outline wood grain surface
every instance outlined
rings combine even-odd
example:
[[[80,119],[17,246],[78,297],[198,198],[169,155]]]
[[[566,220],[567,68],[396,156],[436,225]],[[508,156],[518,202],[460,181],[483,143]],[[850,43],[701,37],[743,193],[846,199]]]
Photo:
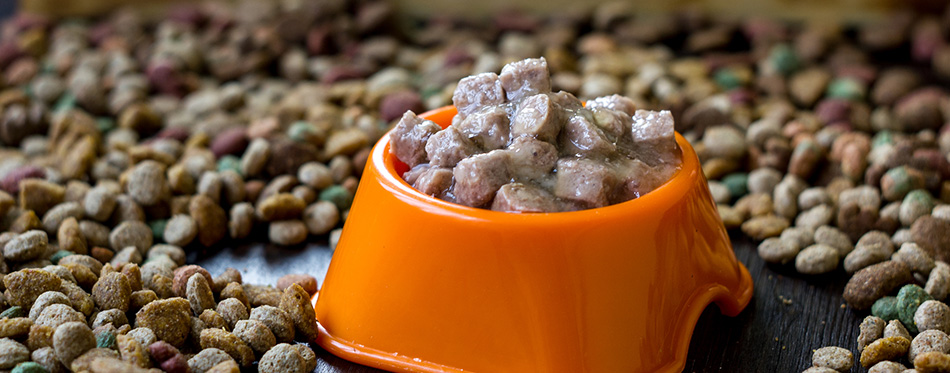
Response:
[[[842,269],[824,276],[806,276],[797,274],[791,266],[766,265],[755,252],[755,243],[736,232],[730,232],[737,258],[748,267],[755,283],[754,297],[749,305],[739,316],[731,318],[722,315],[714,304],[704,311],[693,333],[684,372],[800,372],[811,365],[812,350],[832,344],[854,350],[860,321],[865,316],[845,307],[841,294],[848,277]],[[245,283],[274,284],[283,273],[308,273],[317,277],[321,284],[333,253],[324,242],[314,242],[302,247],[286,248],[263,244],[256,244],[228,247],[215,252],[190,253],[189,261],[203,266],[215,276],[229,266],[241,270]],[[380,372],[374,369],[358,365],[336,357],[313,345],[320,360],[316,372],[327,373],[358,372]]]

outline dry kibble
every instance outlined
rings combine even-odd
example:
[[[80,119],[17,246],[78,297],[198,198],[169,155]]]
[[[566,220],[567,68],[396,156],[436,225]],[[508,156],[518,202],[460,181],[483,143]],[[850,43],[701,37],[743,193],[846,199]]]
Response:
[[[132,290],[127,277],[119,272],[113,272],[102,276],[92,289],[93,298],[96,304],[101,309],[118,309],[124,311],[128,311],[129,307]]]
[[[240,273],[237,269],[228,267],[218,276],[213,279],[213,289],[216,293],[222,291],[225,287],[231,283],[235,283],[242,284],[243,282],[242,277]]]
[[[274,221],[269,224],[268,237],[271,242],[280,245],[289,246],[299,244],[306,240],[308,232],[307,226],[301,220],[283,220],[279,221]]]
[[[220,291],[219,298],[222,300],[232,298],[236,299],[246,306],[246,308],[250,309],[250,302],[244,290],[242,285],[237,283],[229,283],[225,288]]]
[[[902,321],[894,319],[888,322],[884,329],[883,338],[896,337],[901,337],[906,338],[909,340],[911,339],[911,335],[901,322]]]
[[[317,280],[312,276],[305,274],[287,274],[278,279],[277,284],[277,288],[283,291],[292,284],[299,284],[309,295],[315,295],[318,289]]]
[[[172,245],[179,246],[185,246],[192,242],[198,233],[196,224],[194,220],[191,216],[183,214],[178,214],[169,219],[163,232],[163,237],[166,242]]]
[[[188,365],[193,373],[204,373],[216,365],[228,361],[234,361],[234,359],[227,353],[217,348],[203,348],[199,353],[188,359]]]
[[[191,277],[193,275],[197,273],[202,275],[208,284],[213,283],[213,279],[208,271],[201,267],[196,265],[188,265],[175,269],[173,281],[173,290],[176,295],[180,297],[187,297],[186,290],[188,281]]]
[[[814,351],[812,359],[814,366],[831,368],[837,371],[847,371],[851,369],[853,361],[853,354],[847,349],[834,346],[827,346]]]
[[[191,311],[188,301],[178,297],[156,301],[148,304],[136,313],[135,328],[142,327],[151,329],[156,335],[158,339],[163,340],[175,346],[181,346],[185,341],[191,329],[190,317]]]
[[[102,222],[108,220],[115,209],[117,204],[117,194],[113,191],[107,188],[97,186],[89,190],[86,194],[83,200],[83,207],[86,216],[94,220]]]
[[[741,227],[743,233],[756,240],[763,240],[766,238],[779,236],[783,230],[789,227],[789,223],[788,220],[782,217],[774,215],[766,215],[764,216],[755,217],[743,223]]]
[[[797,272],[805,274],[820,274],[832,271],[838,267],[839,259],[839,251],[831,246],[820,244],[816,244],[806,248],[799,252],[795,259],[795,265]]]
[[[826,245],[834,248],[838,251],[839,256],[843,257],[847,255],[852,251],[853,247],[851,240],[843,233],[838,229],[828,226],[821,226],[816,229],[814,238],[816,243]]]
[[[35,324],[54,328],[54,329],[63,324],[70,322],[85,322],[86,320],[83,314],[64,304],[53,304],[44,308],[34,322]]]
[[[217,364],[211,368],[206,371],[206,373],[240,373],[240,368],[236,362],[232,360],[228,360]]]
[[[280,300],[280,308],[286,312],[293,322],[297,333],[298,338],[303,338],[308,341],[316,339],[316,319],[314,309],[310,302],[310,296],[303,288],[296,284],[293,284],[284,290]]]
[[[319,201],[312,204],[305,209],[303,213],[303,219],[310,234],[317,235],[326,234],[336,226],[340,218],[338,209],[336,205],[328,201]]]
[[[859,310],[867,309],[878,299],[890,293],[904,284],[911,282],[913,278],[909,268],[901,262],[887,261],[882,263],[869,266],[855,273],[853,277],[848,281],[843,294],[845,301],[852,307]]]
[[[63,373],[65,370],[56,358],[55,354],[51,346],[47,346],[41,348],[33,349],[30,358],[32,361],[37,363],[43,367],[49,373]]]
[[[207,280],[201,273],[195,273],[188,279],[186,287],[186,296],[191,306],[192,312],[196,315],[200,315],[205,309],[211,309],[215,307],[214,296]]]
[[[68,297],[64,294],[58,291],[48,291],[43,293],[38,297],[37,297],[29,311],[29,318],[35,321],[45,308],[53,304],[62,304],[72,307],[71,303]]]
[[[924,352],[919,354],[914,358],[913,363],[916,370],[921,373],[937,373],[950,371],[950,356],[946,353],[934,351]]]
[[[277,193],[266,198],[259,203],[256,211],[257,217],[264,221],[271,221],[292,219],[299,218],[306,206],[304,201],[289,193]]]
[[[950,332],[950,308],[942,302],[933,300],[927,300],[918,307],[913,318],[918,330],[923,331],[934,329],[942,331],[945,333]]]
[[[77,202],[64,202],[57,205],[44,214],[42,221],[43,228],[47,233],[52,234],[56,232],[63,221],[68,218],[81,219],[84,215],[84,211],[81,205]]]
[[[253,227],[255,212],[253,206],[249,203],[239,203],[231,207],[230,214],[230,219],[228,223],[228,230],[231,237],[236,239],[245,238],[250,234]]]
[[[899,363],[892,361],[881,361],[871,367],[868,371],[870,373],[902,373],[906,371],[906,367]]]
[[[7,302],[11,305],[25,308],[29,308],[39,295],[47,291],[58,291],[63,281],[58,277],[46,271],[35,269],[25,269],[2,276],[2,280],[6,289],[4,293]]]
[[[133,338],[142,346],[150,346],[158,340],[154,332],[148,328],[140,327],[129,330],[126,335]]]
[[[258,365],[259,373],[304,373],[307,366],[307,362],[299,352],[290,345],[285,343],[281,343],[273,347],[263,355]]]
[[[916,336],[914,338],[909,349],[908,355],[908,359],[912,361],[914,360],[916,356],[922,353],[934,351],[945,353],[950,352],[950,337],[942,331],[934,329],[930,329],[921,332]]]
[[[196,195],[191,200],[189,204],[189,215],[195,220],[198,231],[198,242],[204,246],[209,247],[222,239],[228,231],[228,222],[226,213],[218,204],[206,196],[202,195]]]
[[[944,300],[950,292],[950,266],[941,261],[936,261],[934,267],[931,271],[925,286],[925,290],[936,300]]]
[[[3,246],[3,258],[10,261],[24,262],[38,258],[47,251],[48,243],[48,238],[47,233],[39,230],[31,230],[24,233],[17,235]]]
[[[158,244],[151,247],[147,254],[147,260],[151,260],[156,258],[159,256],[166,256],[173,261],[176,266],[181,266],[185,265],[186,257],[185,251],[180,247],[176,245],[166,244]]]
[[[89,318],[93,320],[90,326],[94,329],[100,326],[111,324],[117,328],[128,324],[128,320],[125,312],[118,309],[109,309],[107,310],[101,311]]]
[[[223,317],[227,321],[229,328],[233,330],[234,327],[238,321],[248,319],[249,315],[247,307],[239,300],[235,298],[227,298],[229,299],[224,299],[219,302],[215,311]]]
[[[241,320],[236,323],[232,333],[246,343],[258,356],[262,355],[276,344],[276,338],[267,326],[260,321],[256,320]]]
[[[84,322],[68,322],[57,327],[53,335],[53,349],[58,360],[65,365],[68,366],[78,357],[89,350],[96,347],[96,341],[91,329]]]
[[[33,324],[32,320],[26,317],[17,317],[13,318],[4,318],[0,319],[0,338],[7,338],[22,339],[23,336],[28,336],[30,330]]]
[[[216,328],[220,329],[229,330],[230,329],[226,320],[219,314],[215,311],[210,309],[206,309],[199,315],[199,319],[203,322],[207,328]]]
[[[201,348],[205,349],[210,348],[216,348],[225,352],[235,360],[240,366],[249,366],[255,359],[253,350],[243,341],[234,334],[220,329],[206,328],[201,333],[200,340]]]
[[[0,369],[13,369],[17,364],[28,361],[30,358],[30,352],[27,347],[9,338],[2,338],[0,341]]]
[[[52,339],[55,329],[49,326],[39,325],[34,323],[31,327],[26,341],[29,349],[35,351],[47,347],[52,347]]]
[[[126,335],[120,334],[116,336],[116,345],[121,359],[141,368],[146,368],[150,367],[151,363],[142,345],[133,337]]]
[[[57,233],[57,239],[60,250],[64,250],[79,254],[88,254],[88,244],[79,227],[78,221],[75,218],[71,217],[62,222]]]
[[[278,342],[289,342],[293,340],[295,335],[295,329],[293,321],[286,312],[279,308],[267,305],[262,305],[251,310],[250,315],[250,319],[260,321],[268,327],[274,335]]]
[[[928,275],[934,267],[935,263],[931,256],[923,249],[915,243],[904,243],[895,254],[893,254],[892,260],[900,261],[906,264],[912,271],[924,275]]]
[[[167,197],[169,193],[169,186],[165,176],[165,166],[157,161],[147,160],[137,164],[129,171],[126,184],[126,190],[130,197],[136,202],[144,206],[150,206],[158,203],[163,199]]]
[[[93,361],[102,358],[118,359],[119,356],[116,350],[105,348],[93,348],[74,359],[71,364],[68,365],[69,369],[75,372],[91,371]]]
[[[910,340],[903,337],[891,337],[887,338],[882,338],[877,340],[865,347],[860,356],[860,362],[863,367],[868,368],[876,364],[881,361],[888,360],[894,360],[905,355],[910,347]]]

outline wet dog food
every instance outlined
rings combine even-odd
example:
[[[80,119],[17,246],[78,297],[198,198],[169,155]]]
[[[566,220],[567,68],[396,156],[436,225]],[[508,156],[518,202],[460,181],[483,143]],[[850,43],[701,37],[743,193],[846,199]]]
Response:
[[[402,177],[421,193],[462,205],[511,212],[559,212],[601,207],[634,199],[655,189],[670,179],[680,165],[681,155],[674,138],[673,119],[669,111],[638,110],[632,100],[616,95],[596,98],[585,105],[573,95],[564,91],[552,92],[547,62],[544,58],[518,61],[505,65],[500,74],[484,73],[467,77],[460,81],[452,98],[458,112],[451,125],[444,129],[410,111],[404,114],[393,132],[390,151],[410,168]]]

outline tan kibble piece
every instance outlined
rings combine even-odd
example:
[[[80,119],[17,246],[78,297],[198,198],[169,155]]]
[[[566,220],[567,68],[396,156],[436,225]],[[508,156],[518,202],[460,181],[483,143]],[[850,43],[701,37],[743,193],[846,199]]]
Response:
[[[147,349],[147,347],[154,343],[158,340],[156,335],[151,329],[147,328],[140,327],[129,330],[126,335],[135,339],[142,347]]]
[[[100,326],[111,324],[117,328],[128,324],[126,313],[118,309],[111,309],[107,310],[101,311],[89,318],[93,320],[90,326],[94,329]]]
[[[210,309],[206,309],[199,315],[199,319],[204,323],[206,328],[215,328],[227,330],[230,330],[227,321],[219,314],[215,311]]]
[[[235,335],[247,344],[259,357],[270,349],[276,344],[276,338],[267,326],[260,321],[256,320],[242,320],[236,323],[233,333]]]
[[[306,207],[306,203],[290,193],[277,193],[266,198],[260,202],[256,209],[257,217],[264,221],[269,221],[293,219],[299,218]]]
[[[234,283],[242,284],[243,282],[241,274],[238,270],[234,268],[228,267],[218,276],[213,279],[213,289],[215,292],[219,292],[225,288],[229,284],[233,282]]]
[[[240,366],[249,366],[255,359],[253,350],[243,341],[235,335],[229,332],[219,329],[208,328],[201,332],[200,342],[201,348],[217,348],[229,354]]]
[[[881,361],[876,364],[869,369],[867,373],[902,373],[906,371],[906,367],[899,363],[892,361]]]
[[[201,273],[195,273],[187,280],[186,291],[187,298],[191,306],[192,312],[196,315],[200,315],[205,310],[214,308],[215,306],[214,296],[207,280]]]
[[[950,266],[941,261],[935,261],[935,267],[931,271],[926,283],[925,289],[934,299],[942,301],[946,299],[948,294],[950,294]]]
[[[150,248],[146,256],[149,260],[164,256],[171,260],[176,266],[184,266],[186,261],[186,252],[179,246],[168,244],[156,244]]]
[[[25,308],[29,308],[38,296],[47,291],[53,291],[58,290],[62,282],[58,277],[46,271],[35,269],[25,269],[2,276],[2,280],[6,289],[4,295],[7,301],[10,305],[19,306]]]
[[[12,369],[18,364],[30,360],[30,352],[27,347],[9,338],[2,338],[0,341],[0,369]]]
[[[217,364],[206,371],[206,373],[240,373],[240,368],[234,360],[227,360]]]
[[[267,305],[263,305],[252,309],[250,316],[250,320],[259,320],[267,326],[275,336],[278,342],[289,342],[293,340],[295,335],[295,330],[293,321],[287,313],[279,308]]]
[[[48,326],[33,324],[30,329],[27,340],[27,345],[29,349],[34,351],[46,347],[52,347],[52,337],[56,329]]]
[[[903,324],[898,320],[892,320],[887,323],[884,329],[883,338],[896,337],[902,337],[910,340],[911,336],[909,332]]]
[[[228,223],[228,232],[232,238],[238,239],[246,237],[250,234],[253,227],[255,214],[253,206],[249,203],[244,202],[236,204],[231,208],[229,213],[230,219]]]
[[[302,287],[308,294],[312,295],[316,294],[318,287],[317,281],[313,276],[306,274],[288,274],[279,278],[277,282],[277,288],[283,291],[292,284],[296,283]]]
[[[168,196],[170,191],[168,183],[165,176],[165,165],[152,160],[146,160],[139,163],[128,171],[125,185],[127,194],[132,197],[134,201],[144,206],[150,206],[156,204]]]
[[[163,232],[163,237],[166,242],[172,245],[181,246],[185,246],[192,242],[198,233],[196,221],[189,215],[182,214],[178,214],[169,219]]]
[[[297,350],[284,342],[275,346],[264,354],[259,362],[258,367],[260,373],[304,373],[307,366],[307,363]]]
[[[950,308],[942,302],[933,300],[929,300],[922,303],[917,309],[914,315],[914,322],[920,331],[935,329],[946,333],[950,332]]]
[[[47,291],[40,295],[34,302],[30,309],[29,316],[30,320],[35,320],[47,306],[54,304],[64,304],[71,307],[71,303],[68,297],[63,293],[56,291]]]
[[[86,292],[76,284],[68,282],[63,282],[59,290],[61,292],[65,294],[69,299],[74,309],[80,311],[83,315],[87,315],[91,314],[95,307],[95,305],[91,295]]]
[[[175,269],[173,281],[173,290],[176,295],[180,297],[186,297],[186,292],[188,280],[195,274],[198,273],[204,276],[206,281],[208,284],[213,283],[213,279],[210,274],[202,267],[195,265],[188,265]]]
[[[24,262],[36,259],[47,252],[48,244],[48,237],[46,232],[39,230],[31,230],[15,236],[2,247],[3,258],[9,261],[18,262]]]
[[[917,371],[921,373],[941,373],[950,371],[950,355],[940,352],[932,351],[930,352],[925,352],[917,355],[913,361],[914,366]]]
[[[69,271],[79,286],[88,289],[92,288],[98,280],[98,276],[89,267],[74,263],[61,263],[61,265]]]
[[[213,367],[223,362],[230,361],[234,361],[232,357],[227,353],[217,348],[204,348],[199,353],[188,359],[188,363],[189,367],[193,373],[202,373],[206,372]]]
[[[139,221],[123,221],[112,230],[109,237],[110,246],[113,250],[118,251],[126,248],[132,246],[136,248],[140,255],[144,255],[153,244],[153,233],[148,225]]]
[[[208,197],[203,195],[196,195],[191,200],[189,204],[189,215],[195,220],[198,230],[198,241],[205,246],[210,246],[224,238],[228,231],[228,220],[225,211],[216,203]]]
[[[120,334],[116,336],[116,346],[120,354],[121,359],[141,368],[148,368],[151,364],[150,360],[143,347],[136,339],[130,336]]]
[[[250,309],[250,304],[247,296],[244,290],[242,285],[235,282],[232,282],[220,291],[219,299],[224,300],[224,299],[233,298],[239,300],[246,308]]]
[[[839,371],[847,371],[851,369],[853,362],[853,356],[850,350],[835,346],[827,346],[814,351],[812,361],[814,366],[827,367]]]
[[[303,220],[310,234],[317,235],[322,235],[327,233],[333,229],[338,223],[340,219],[340,211],[334,203],[327,201],[317,201],[306,208],[303,213]]]
[[[48,326],[53,328],[57,328],[61,325],[70,322],[86,322],[86,319],[83,314],[64,304],[53,304],[44,308],[38,317],[34,320],[34,324]]]
[[[76,358],[69,366],[70,370],[77,372],[89,371],[91,369],[91,365],[94,360],[100,358],[107,358],[118,359],[119,357],[117,351],[105,348],[93,348]]]
[[[905,355],[910,347],[910,340],[903,337],[888,337],[879,339],[866,347],[862,352],[860,358],[860,362],[863,367],[868,368],[884,360],[893,360]]]
[[[70,217],[61,223],[57,232],[57,238],[60,250],[65,250],[80,254],[88,254],[88,244],[79,227],[79,224],[76,218]]]
[[[0,319],[0,338],[12,338],[19,339],[23,336],[27,336],[33,324],[32,320],[26,317],[19,317],[17,318],[8,318]]]
[[[149,290],[153,290],[160,299],[164,299],[174,297],[176,296],[173,290],[173,280],[169,277],[158,274],[156,274],[152,277],[152,281],[148,284]]]
[[[56,358],[52,347],[48,346],[42,348],[32,349],[30,359],[44,367],[49,373],[63,373],[65,370]]]
[[[96,341],[91,329],[84,322],[69,322],[59,326],[54,333],[53,338],[53,347],[58,360],[65,365],[69,367],[73,360],[87,351],[96,347]]]
[[[129,310],[130,299],[132,291],[127,277],[120,273],[114,271],[103,276],[92,288],[92,293],[94,300],[100,309],[118,309],[124,311]]]
[[[156,301],[148,304],[136,313],[135,327],[143,327],[151,329],[161,341],[163,340],[177,347],[182,345],[185,341],[189,334],[191,326],[190,319],[191,310],[188,301],[178,297]]]
[[[215,311],[223,317],[228,323],[229,328],[233,330],[237,322],[241,320],[245,320],[249,318],[249,312],[245,305],[237,299],[233,298],[227,298],[229,299],[224,299],[219,302]]]
[[[305,344],[293,344],[292,346],[301,356],[305,360],[305,365],[304,372],[311,372],[315,370],[317,366],[317,360],[316,355],[312,349]]]
[[[771,237],[779,236],[783,230],[790,226],[788,220],[782,217],[774,215],[766,215],[753,218],[742,224],[741,229],[745,234],[754,239],[761,240]]]
[[[950,336],[939,330],[932,329],[930,330],[923,331],[914,338],[909,349],[908,356],[909,360],[913,361],[917,355],[922,354],[920,353],[935,351],[945,353],[950,352]]]
[[[92,372],[112,372],[119,373],[117,372],[130,373],[151,373],[151,371],[142,367],[138,366],[131,362],[108,357],[96,357],[89,363],[89,370]]]
[[[303,288],[296,284],[293,284],[285,289],[280,300],[280,308],[285,311],[289,315],[295,326],[299,338],[304,338],[303,340],[310,341],[316,339],[316,321],[315,312],[310,302],[310,296]]]
[[[120,272],[125,275],[129,282],[130,287],[133,292],[137,291],[142,290],[142,283],[141,270],[138,264],[134,263],[127,263],[123,265]]]
[[[39,215],[45,214],[49,209],[63,201],[65,196],[65,189],[64,187],[48,181],[39,179],[27,179],[21,181],[18,199],[22,210],[33,210]]]
[[[281,220],[270,222],[268,229],[268,237],[271,242],[280,245],[287,246],[299,244],[306,240],[308,232],[306,225],[300,220]]]
[[[255,307],[263,305],[268,305],[276,307],[279,306],[282,292],[271,286],[267,285],[242,284],[243,287],[251,303],[251,305]]]

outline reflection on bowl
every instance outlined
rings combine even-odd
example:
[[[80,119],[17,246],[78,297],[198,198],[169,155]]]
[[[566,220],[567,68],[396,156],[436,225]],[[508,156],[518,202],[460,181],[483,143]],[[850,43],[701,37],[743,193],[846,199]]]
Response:
[[[383,137],[372,152],[316,305],[320,333],[316,342],[333,354],[359,363],[394,371],[464,371],[615,372],[680,371],[684,364],[692,330],[702,310],[714,301],[725,315],[735,316],[749,303],[753,286],[747,270],[735,257],[692,147],[677,133],[676,139],[684,154],[681,170],[663,186],[637,199],[610,206],[573,212],[517,214],[466,207],[426,196],[409,186],[400,176],[406,167],[389,154],[389,135]],[[445,127],[456,111],[451,106],[422,115]]]

